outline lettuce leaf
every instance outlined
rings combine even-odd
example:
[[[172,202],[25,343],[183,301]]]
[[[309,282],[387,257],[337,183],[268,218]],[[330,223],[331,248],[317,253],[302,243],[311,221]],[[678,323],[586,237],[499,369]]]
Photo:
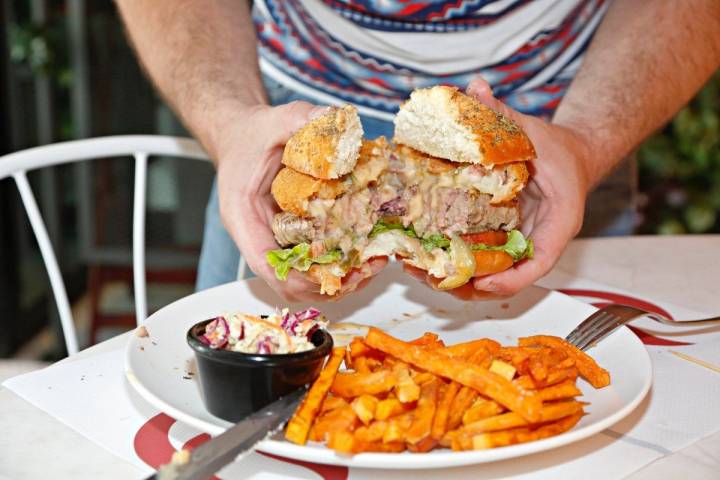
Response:
[[[412,238],[417,238],[417,234],[411,224],[409,227],[405,227],[399,222],[390,222],[381,218],[373,227],[369,235],[369,238],[373,238],[378,235],[386,232],[392,230],[401,230],[407,235]]]
[[[441,234],[434,234],[422,239],[421,238],[421,242],[424,249],[429,252],[436,248],[447,249],[450,245],[450,239],[445,236]]]
[[[516,230],[512,230],[508,234],[507,242],[503,245],[497,246],[491,246],[483,244],[475,244],[471,245],[471,250],[503,251],[511,256],[515,263],[525,258],[533,259],[534,251],[534,245],[532,239],[526,239],[520,231]]]
[[[328,264],[340,261],[342,257],[341,250],[334,250],[317,257],[310,257],[310,245],[307,243],[301,243],[291,248],[283,249],[271,250],[266,253],[266,258],[269,264],[274,268],[276,276],[279,280],[286,280],[291,268],[304,272],[314,264]]]

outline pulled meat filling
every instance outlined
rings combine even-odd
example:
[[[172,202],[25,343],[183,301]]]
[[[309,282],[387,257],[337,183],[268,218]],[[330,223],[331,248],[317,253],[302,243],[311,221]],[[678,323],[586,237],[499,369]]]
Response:
[[[372,172],[377,181],[372,181],[362,172],[362,185],[333,200],[315,199],[309,201],[308,208],[312,221],[286,212],[278,214],[273,223],[272,228],[279,245],[286,246],[309,242],[318,250],[320,242],[326,250],[339,248],[346,254],[353,250],[362,251],[369,243],[368,236],[378,219],[389,217],[400,219],[405,227],[412,227],[420,238],[435,234],[453,235],[491,230],[512,230],[521,223],[518,201],[501,203],[493,202],[494,195],[477,190],[493,175],[501,175],[478,165],[457,166],[448,162],[411,155],[399,155],[394,151],[385,165],[383,173]]]

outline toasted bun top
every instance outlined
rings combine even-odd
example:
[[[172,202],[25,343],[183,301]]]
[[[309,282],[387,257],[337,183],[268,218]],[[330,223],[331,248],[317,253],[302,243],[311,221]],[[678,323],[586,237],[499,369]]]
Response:
[[[395,129],[394,142],[412,147],[424,153],[456,162],[475,163],[490,167],[499,164],[532,160],[536,157],[534,148],[528,137],[515,122],[461,92],[456,87],[436,86],[431,88],[419,89],[412,92],[410,99],[403,104],[395,118]]]
[[[291,168],[283,168],[276,176],[271,187],[271,192],[278,205],[283,211],[290,212],[302,217],[308,217],[308,205],[311,200],[316,199],[332,200],[349,191],[355,191],[366,187],[371,182],[376,180],[388,167],[389,147],[384,136],[377,139],[364,141],[354,170],[349,174],[339,179],[327,180],[319,179]]]
[[[363,132],[356,106],[346,105],[341,108],[332,108],[325,114],[305,125],[290,138],[285,147],[282,160],[283,164],[299,172],[307,174],[320,179],[336,179],[350,172],[355,166],[361,146]]]

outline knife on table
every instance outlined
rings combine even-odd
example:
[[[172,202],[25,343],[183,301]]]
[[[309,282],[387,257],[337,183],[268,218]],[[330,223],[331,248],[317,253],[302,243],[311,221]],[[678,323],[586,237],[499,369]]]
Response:
[[[148,480],[206,480],[212,476],[224,466],[233,461],[237,456],[250,450],[259,442],[282,426],[292,415],[302,400],[309,387],[305,386],[277,400],[260,410],[247,417],[218,436],[189,451],[177,452],[170,463],[161,466],[157,473],[149,477]]]

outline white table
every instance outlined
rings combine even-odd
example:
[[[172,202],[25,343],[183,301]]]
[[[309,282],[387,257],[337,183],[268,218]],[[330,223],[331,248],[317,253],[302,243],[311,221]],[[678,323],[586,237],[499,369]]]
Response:
[[[720,284],[720,270],[711,266],[720,260],[720,236],[682,236],[678,237],[623,237],[575,240],[563,256],[557,267],[567,272],[643,295],[660,297],[678,305],[700,310],[720,312],[720,297],[716,286]],[[142,471],[110,453],[0,386],[0,478],[52,478],[58,480],[84,478],[123,479],[142,477]],[[666,478],[681,478],[685,479],[718,478],[720,470],[720,433],[716,433],[681,451],[658,460],[631,476],[633,480],[654,480]],[[62,362],[69,362],[115,349],[126,341],[126,334],[102,343]]]

